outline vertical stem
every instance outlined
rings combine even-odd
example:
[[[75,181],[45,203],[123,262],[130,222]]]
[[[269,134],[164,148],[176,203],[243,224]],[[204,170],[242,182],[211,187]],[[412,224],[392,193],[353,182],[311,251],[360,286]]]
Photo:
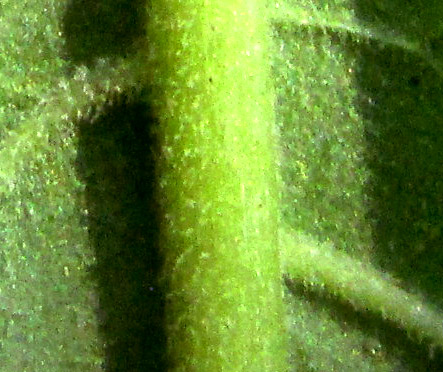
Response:
[[[276,162],[273,103],[274,99],[270,75],[269,54],[270,36],[266,21],[265,7],[256,0],[151,0],[148,28],[148,75],[153,87],[152,108],[159,122],[156,132],[159,143],[157,166],[158,197],[162,210],[161,233],[161,248],[165,258],[162,277],[167,285],[166,323],[168,338],[168,355],[171,371],[284,371],[288,370],[283,294],[277,238],[279,189]]]

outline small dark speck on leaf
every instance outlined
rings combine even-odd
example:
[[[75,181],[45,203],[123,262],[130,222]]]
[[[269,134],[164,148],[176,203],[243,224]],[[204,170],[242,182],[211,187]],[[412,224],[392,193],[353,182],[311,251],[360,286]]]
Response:
[[[414,76],[410,78],[409,81],[410,86],[415,88],[416,86],[417,88],[420,83],[420,78],[418,76]]]

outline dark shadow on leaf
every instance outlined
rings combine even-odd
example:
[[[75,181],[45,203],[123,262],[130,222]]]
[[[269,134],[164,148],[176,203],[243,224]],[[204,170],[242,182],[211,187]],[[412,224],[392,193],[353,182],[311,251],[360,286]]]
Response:
[[[392,0],[388,1],[378,0],[353,0],[353,8],[358,19],[363,22],[376,26],[389,26],[389,29],[407,36],[417,37],[422,40],[438,38],[443,35],[443,26],[441,19],[443,12],[443,3],[439,0]]]
[[[327,311],[331,319],[338,323],[345,334],[355,330],[362,332],[367,336],[378,340],[381,345],[355,344],[355,351],[367,359],[378,358],[390,358],[394,356],[400,363],[395,371],[402,372],[439,372],[443,363],[443,352],[438,349],[434,349],[428,340],[419,341],[415,335],[409,335],[395,323],[382,318],[381,314],[377,314],[367,311],[356,310],[351,304],[321,289],[314,287],[308,287],[285,276],[284,280],[287,287],[292,294],[301,301],[307,300],[314,311]]]
[[[389,271],[402,280],[405,288],[409,290],[418,289],[439,306],[443,306],[443,201],[443,104],[442,77],[429,61],[407,50],[375,40],[370,40],[359,45],[353,44],[350,38],[341,46],[357,60],[356,83],[359,94],[353,105],[365,121],[366,152],[365,161],[372,174],[365,189],[369,199],[367,219],[372,227],[376,261],[383,270]],[[422,27],[427,28],[426,18],[430,22],[428,30],[432,30],[436,22],[441,19],[441,11],[438,15],[430,13],[423,3],[410,1],[401,3],[405,10],[416,4],[416,11],[423,12]],[[401,18],[392,15],[385,19],[385,26],[395,28]],[[368,15],[361,6],[364,2],[357,2],[357,13],[363,18]],[[404,18],[406,30],[415,18]],[[442,5],[430,2],[430,7],[434,6],[440,9]],[[398,7],[401,2],[394,2],[388,6]]]
[[[158,275],[162,262],[158,249],[158,222],[157,209],[154,197],[154,164],[151,154],[152,139],[151,128],[155,123],[149,108],[142,98],[130,93],[131,99],[124,93],[110,98],[110,102],[99,114],[95,113],[78,121],[77,126],[79,143],[75,169],[86,186],[84,208],[88,211],[85,223],[88,229],[90,242],[95,252],[96,264],[90,268],[91,279],[96,283],[98,300],[97,313],[100,335],[106,345],[106,362],[103,368],[109,372],[137,372],[166,370],[164,355],[166,341],[163,327],[164,305],[164,294],[158,283]]]
[[[117,56],[124,57],[136,51],[138,41],[144,38],[146,21],[146,0],[71,0],[67,6],[62,22],[62,30],[65,37],[65,56],[75,65],[84,64],[90,68],[96,59],[100,58]]]

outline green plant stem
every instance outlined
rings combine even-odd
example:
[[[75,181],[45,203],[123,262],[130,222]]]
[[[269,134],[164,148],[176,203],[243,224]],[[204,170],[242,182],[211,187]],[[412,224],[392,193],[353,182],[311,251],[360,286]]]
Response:
[[[280,236],[281,254],[284,272],[292,279],[318,289],[321,288],[350,302],[359,310],[368,310],[399,325],[419,340],[428,339],[435,345],[443,346],[443,318],[438,312],[418,296],[407,292],[395,285],[393,281],[370,265],[358,261],[326,244],[319,244],[313,239],[301,233],[294,232],[288,227],[281,227]]]
[[[161,248],[165,261],[161,276],[167,292],[166,323],[168,340],[167,353],[171,371],[285,371],[289,369],[285,322],[285,309],[278,248],[279,183],[277,178],[275,129],[273,105],[274,95],[270,79],[269,36],[265,7],[255,0],[201,1],[153,0],[147,30],[148,41],[147,62],[153,96],[150,100],[158,123],[155,133],[158,139],[157,168],[158,198],[161,208]]]

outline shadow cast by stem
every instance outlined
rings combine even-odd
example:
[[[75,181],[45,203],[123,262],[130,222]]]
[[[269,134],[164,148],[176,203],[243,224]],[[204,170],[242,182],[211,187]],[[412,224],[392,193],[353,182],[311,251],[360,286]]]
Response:
[[[157,237],[158,227],[157,209],[154,197],[154,164],[150,150],[152,143],[150,128],[155,122],[146,103],[132,94],[130,99],[123,93],[114,97],[98,117],[91,116],[81,119],[77,124],[79,142],[76,168],[79,178],[86,184],[84,208],[88,211],[83,223],[88,227],[90,243],[93,247],[96,260],[95,266],[90,268],[91,279],[96,283],[98,302],[97,313],[100,335],[106,346],[106,362],[104,367],[107,372],[165,371],[164,351],[166,342],[163,326],[164,306],[164,294],[157,281],[162,259],[159,254]]]

